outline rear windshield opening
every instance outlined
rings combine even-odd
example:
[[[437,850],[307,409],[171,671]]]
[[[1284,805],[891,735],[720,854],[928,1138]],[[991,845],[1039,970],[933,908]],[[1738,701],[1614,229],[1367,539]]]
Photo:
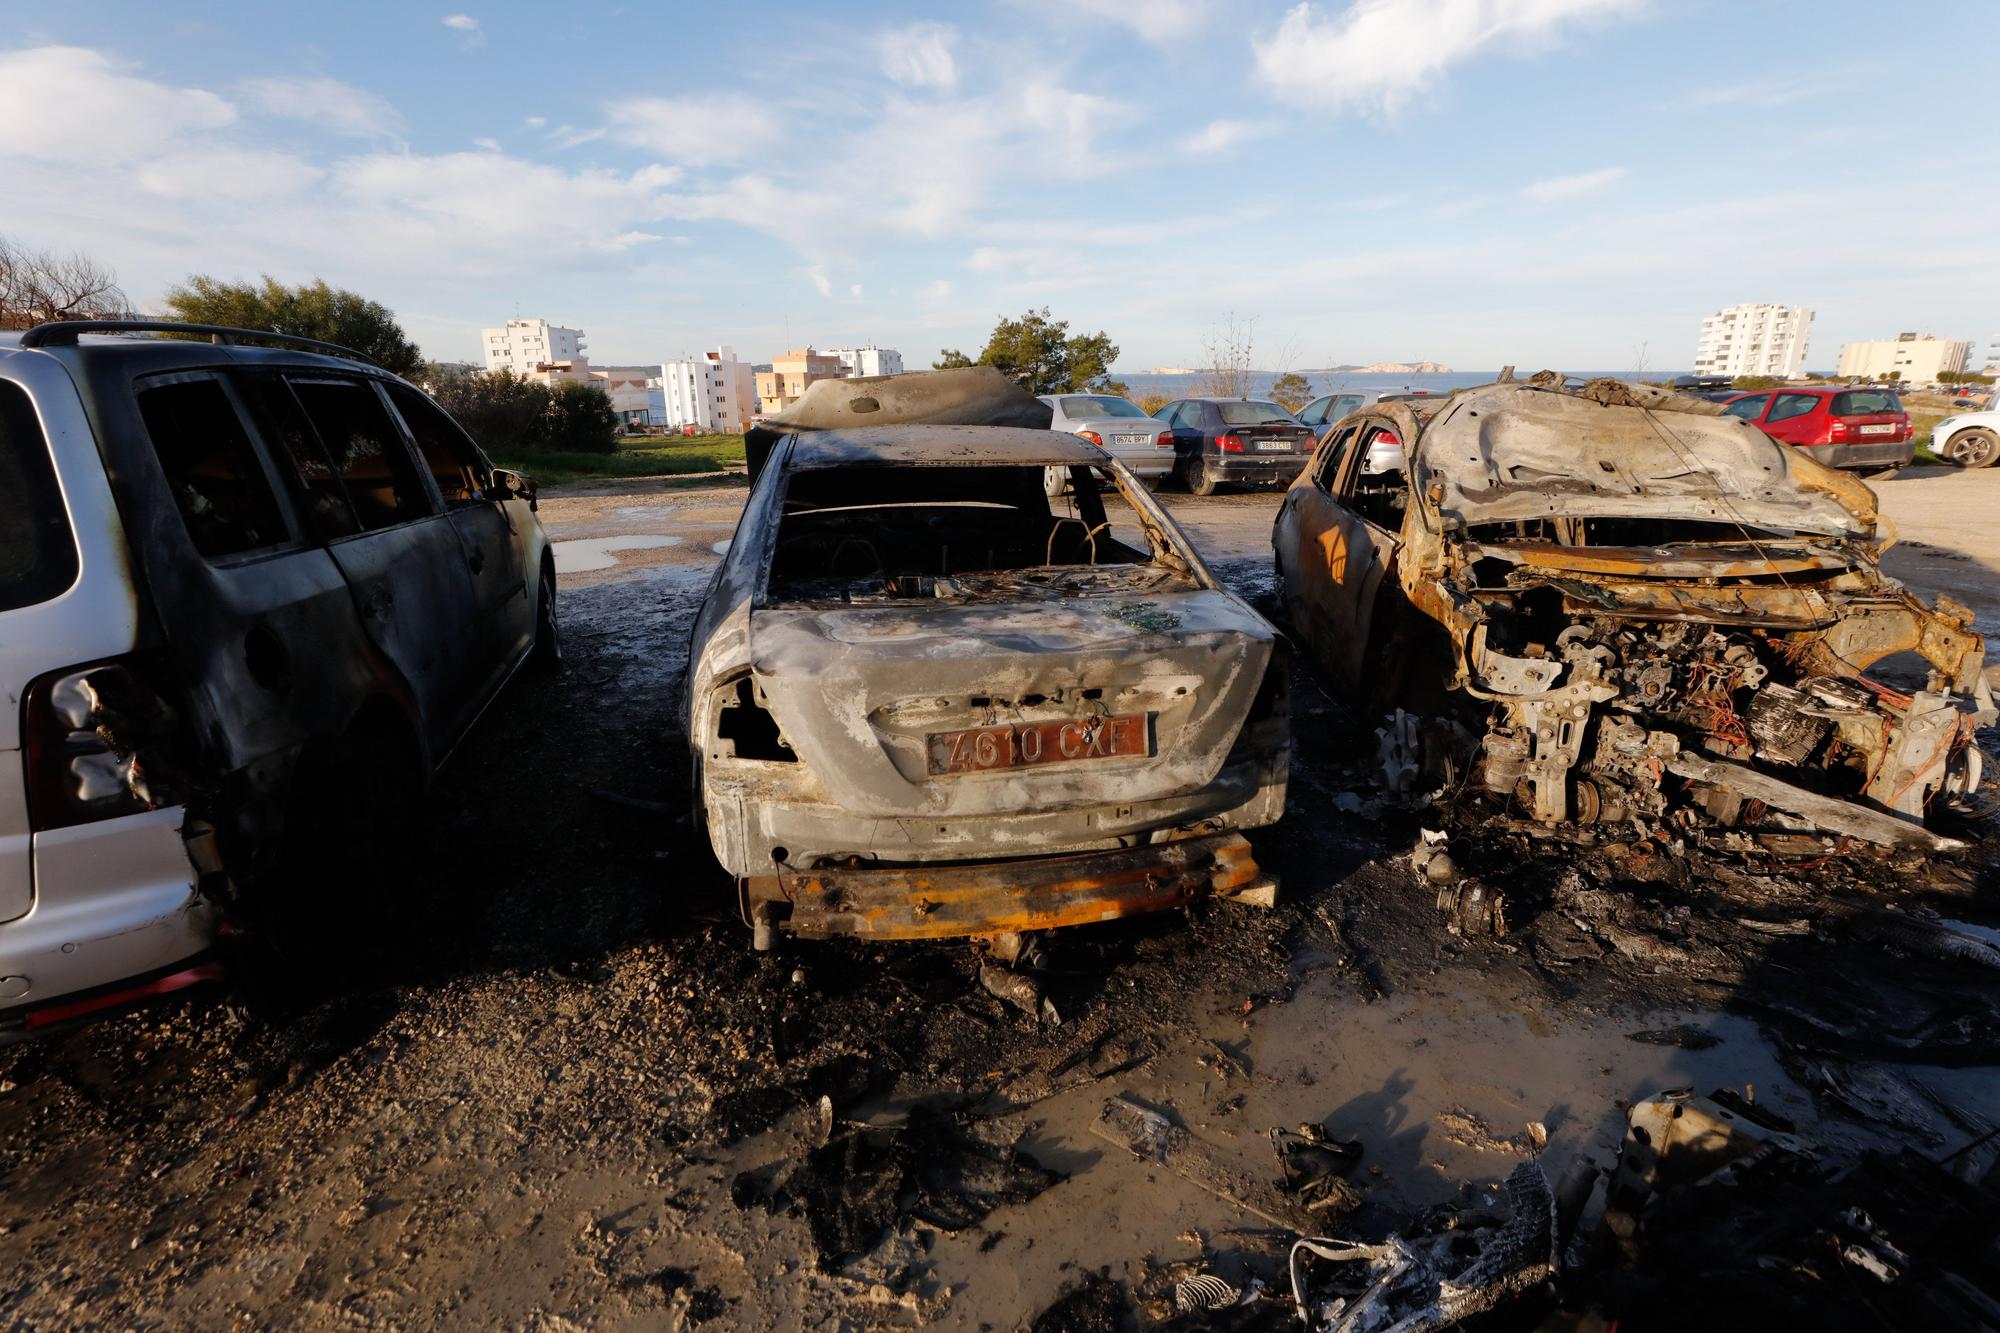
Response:
[[[0,383],[0,612],[45,602],[68,589],[78,574],[78,557],[66,509],[45,439],[26,392],[12,383]]]
[[[1127,399],[1111,395],[1069,395],[1062,398],[1063,413],[1070,418],[1090,417],[1141,418],[1148,416],[1137,405]]]
[[[1904,409],[1897,394],[1887,390],[1849,390],[1836,394],[1830,407],[1831,414],[1835,416],[1849,416],[1887,414],[1901,414]]]
[[[772,554],[767,602],[858,602],[920,598],[967,599],[1039,592],[1078,596],[1100,586],[1129,586],[1184,576],[1185,564],[1176,551],[1158,545],[1109,472],[1096,466],[981,465],[977,466],[865,465],[803,470],[790,476]]]
[[[1296,424],[1295,419],[1275,403],[1249,400],[1245,401],[1222,401],[1215,404],[1225,425],[1238,426],[1265,424]]]

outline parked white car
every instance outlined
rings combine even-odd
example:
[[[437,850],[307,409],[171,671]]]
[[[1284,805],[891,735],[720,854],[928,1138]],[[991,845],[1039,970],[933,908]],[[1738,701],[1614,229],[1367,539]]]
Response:
[[[1931,451],[1963,468],[1980,468],[1992,465],[2000,456],[2000,409],[1965,413],[1946,418],[1934,428]]]
[[[1079,436],[1101,447],[1125,464],[1133,474],[1153,485],[1173,474],[1176,459],[1173,434],[1127,398],[1111,394],[1063,394],[1041,396],[1040,401],[1049,406],[1053,414],[1051,429]]]

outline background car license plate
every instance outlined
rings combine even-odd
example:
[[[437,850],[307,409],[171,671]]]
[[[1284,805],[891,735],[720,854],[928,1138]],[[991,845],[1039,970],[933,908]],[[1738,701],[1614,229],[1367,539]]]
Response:
[[[1258,441],[1258,449],[1263,450],[1275,451],[1284,450],[1291,450],[1294,446],[1291,440],[1273,440],[1267,439]]]
[[[1113,435],[1114,443],[1121,445],[1151,445],[1154,437],[1148,434],[1123,433]]]
[[[944,775],[1150,753],[1147,716],[1142,713],[1057,722],[1029,723],[934,733],[927,736],[930,774]]]
[[[1896,427],[1892,424],[1865,424],[1859,427],[1859,433],[1869,435],[1894,433]]]

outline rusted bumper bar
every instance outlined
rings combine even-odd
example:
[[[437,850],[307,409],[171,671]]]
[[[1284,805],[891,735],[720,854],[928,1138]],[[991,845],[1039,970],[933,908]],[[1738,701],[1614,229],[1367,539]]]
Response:
[[[1275,884],[1260,874],[1246,839],[1232,833],[1106,852],[940,867],[841,868],[755,878],[746,883],[747,908],[762,937],[766,922],[805,938],[927,939],[1051,929],[1176,908],[1202,897],[1238,895],[1267,904]]]

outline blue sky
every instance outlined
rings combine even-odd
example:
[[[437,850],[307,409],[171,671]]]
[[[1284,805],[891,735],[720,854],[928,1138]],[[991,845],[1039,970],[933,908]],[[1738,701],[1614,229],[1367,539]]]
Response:
[[[1725,304],[1766,299],[1816,308],[1810,365],[1831,367],[1842,341],[1917,329],[1984,342],[2000,330],[2000,143],[1986,75],[1995,33],[1991,0],[1897,6],[1744,0],[1003,0],[989,5],[656,3],[645,5],[197,4],[100,2],[14,8],[0,42],[0,232],[26,244],[80,248],[111,264],[141,306],[189,272],[334,281],[385,302],[433,357],[475,358],[479,326],[520,313],[585,328],[597,362],[649,362],[724,342],[759,361],[788,345],[877,342],[926,364],[942,345],[976,351],[997,315],[1041,305],[1122,345],[1121,369],[1194,364],[1219,321],[1255,321],[1258,363],[1274,368],[1427,356],[1459,367],[1686,368],[1702,316]]]

